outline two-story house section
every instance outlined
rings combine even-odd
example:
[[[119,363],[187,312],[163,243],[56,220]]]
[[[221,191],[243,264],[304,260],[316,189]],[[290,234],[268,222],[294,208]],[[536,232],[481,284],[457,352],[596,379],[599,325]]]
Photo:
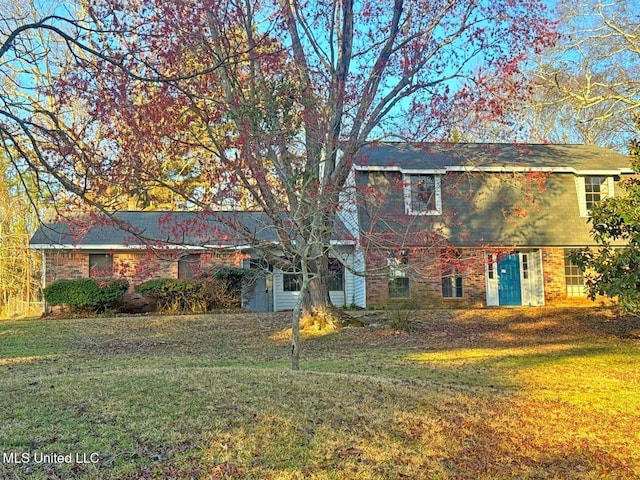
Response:
[[[567,258],[572,249],[593,245],[588,220],[590,208],[604,198],[619,194],[619,181],[623,176],[632,174],[627,156],[595,146],[526,144],[423,144],[379,143],[364,147],[354,162],[354,182],[359,193],[357,203],[361,247],[366,271],[366,306],[381,306],[394,301],[409,301],[425,305],[474,305],[503,306],[559,304],[586,301],[581,272]]]
[[[486,306],[539,305],[586,302],[583,275],[567,258],[572,249],[593,245],[588,222],[590,208],[606,197],[619,194],[619,179],[632,173],[626,156],[599,147],[568,145],[474,144],[424,144],[378,143],[365,146],[359,152],[342,194],[336,225],[340,226],[332,236],[332,250],[342,261],[330,260],[330,296],[336,306],[380,307],[395,302],[409,302],[427,306]],[[254,246],[256,242],[271,243],[277,252],[278,243],[273,227],[263,212],[230,212],[119,212],[112,215],[113,222],[72,229],[65,221],[42,224],[31,240],[31,247],[43,253],[43,285],[61,278],[124,276],[133,285],[151,278],[189,278],[199,271],[219,265],[234,265],[261,271],[243,306],[256,311],[292,310],[300,293],[299,274],[279,270],[266,263]],[[234,225],[244,225],[243,232],[254,232],[252,239],[239,234]],[[152,243],[139,240],[142,235]]]

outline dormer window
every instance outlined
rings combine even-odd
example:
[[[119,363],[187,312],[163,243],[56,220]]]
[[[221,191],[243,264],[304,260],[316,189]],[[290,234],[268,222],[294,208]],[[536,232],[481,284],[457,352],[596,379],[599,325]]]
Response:
[[[582,177],[576,177],[576,185],[578,193],[580,212],[581,217],[589,217],[592,208],[607,197],[612,197],[614,189],[613,177],[609,176],[584,176]]]
[[[408,215],[440,215],[442,210],[441,199],[441,179],[440,175],[430,174],[411,174],[409,175],[404,175],[404,186],[405,210]]]
[[[600,176],[589,176],[585,178],[585,198],[587,210],[591,210],[594,206],[609,195],[608,178]]]

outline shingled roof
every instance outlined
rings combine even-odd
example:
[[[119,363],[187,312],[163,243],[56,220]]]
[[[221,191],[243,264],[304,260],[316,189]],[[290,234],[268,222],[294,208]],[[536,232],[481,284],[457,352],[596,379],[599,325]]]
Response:
[[[596,172],[610,174],[632,173],[628,157],[617,152],[596,146],[578,145],[461,143],[375,143],[363,147],[355,160],[356,169],[361,170],[444,170],[449,171],[470,170],[493,171],[514,171],[535,170],[585,174]]]
[[[123,211],[115,213],[110,217],[102,216],[75,216],[69,220],[44,223],[40,226],[30,241],[32,248],[58,248],[62,247],[85,248],[132,248],[159,244],[169,246],[176,245],[210,247],[240,247],[256,241],[269,242],[277,241],[276,230],[263,212],[219,212],[165,211]]]

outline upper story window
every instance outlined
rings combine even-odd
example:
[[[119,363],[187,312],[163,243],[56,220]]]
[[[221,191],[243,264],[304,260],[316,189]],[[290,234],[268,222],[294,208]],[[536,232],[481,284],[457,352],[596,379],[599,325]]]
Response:
[[[609,176],[585,176],[576,178],[576,184],[579,198],[580,214],[583,218],[590,216],[590,210],[597,204],[605,198],[613,196],[614,188],[613,177]]]
[[[409,175],[404,175],[404,186],[405,208],[406,213],[410,215],[440,215],[442,211],[441,188],[441,176],[433,174],[411,174]]]
[[[608,177],[596,176],[585,177],[585,198],[587,210],[590,210],[603,199],[609,196]]]
[[[113,277],[113,255],[109,254],[89,254],[89,278],[96,278]]]

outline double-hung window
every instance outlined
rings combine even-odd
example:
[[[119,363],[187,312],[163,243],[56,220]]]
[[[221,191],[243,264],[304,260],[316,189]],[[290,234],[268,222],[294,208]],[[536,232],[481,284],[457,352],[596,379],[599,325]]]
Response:
[[[581,177],[576,177],[576,184],[579,198],[580,216],[585,217],[590,216],[590,211],[593,207],[606,198],[614,196],[614,179],[610,176],[583,176]]]
[[[442,280],[442,292],[443,298],[463,298],[463,277],[453,274],[443,275]]]
[[[459,251],[447,251],[443,256],[441,267],[442,276],[441,281],[443,298],[463,298],[463,277],[459,274],[460,266],[459,259],[461,255]]]
[[[405,212],[409,215],[440,215],[442,211],[441,186],[441,176],[434,174],[404,174],[404,181]]]
[[[389,270],[389,283],[388,290],[390,299],[401,299],[410,297],[410,288],[409,279],[407,275],[408,257],[408,252],[405,250],[397,252],[388,252],[387,263]]]
[[[283,273],[283,291],[288,292],[297,292],[301,290],[303,277],[302,274],[296,273]]]
[[[585,179],[585,201],[587,210],[591,210],[594,206],[609,195],[608,177],[599,176],[587,176]]]
[[[344,291],[344,266],[339,260],[334,258],[330,258],[328,265],[328,289],[331,291]]]
[[[571,297],[582,296],[586,296],[584,277],[582,272],[578,266],[572,262],[570,258],[571,250],[565,248],[564,256],[565,278],[567,296]]]

